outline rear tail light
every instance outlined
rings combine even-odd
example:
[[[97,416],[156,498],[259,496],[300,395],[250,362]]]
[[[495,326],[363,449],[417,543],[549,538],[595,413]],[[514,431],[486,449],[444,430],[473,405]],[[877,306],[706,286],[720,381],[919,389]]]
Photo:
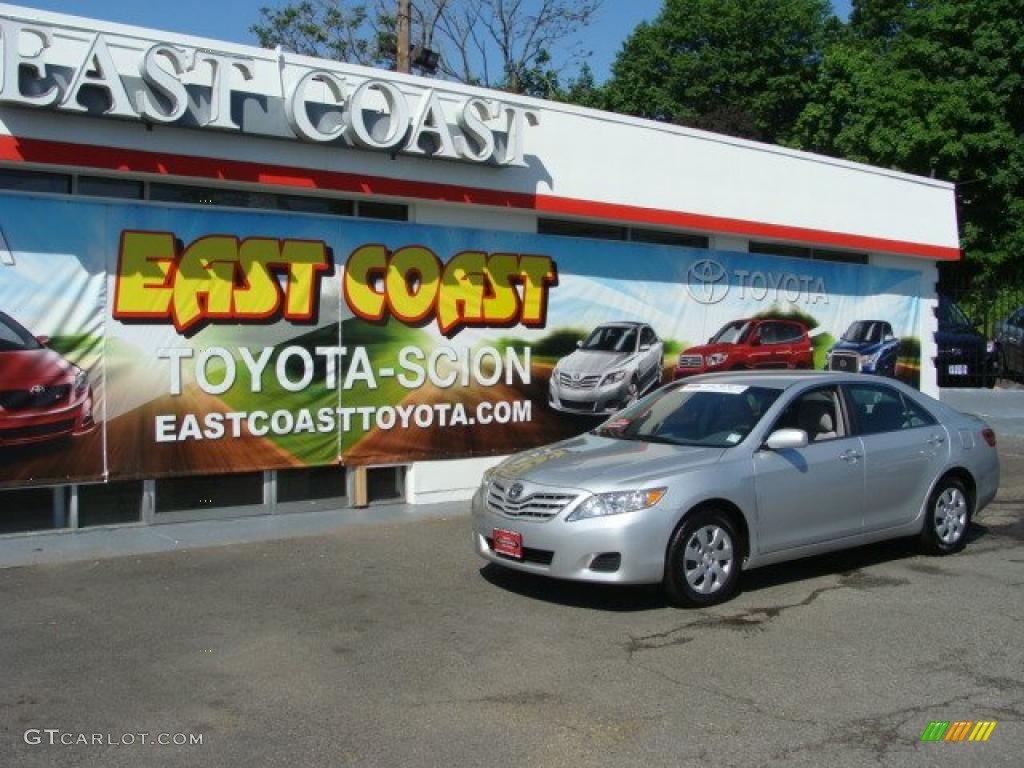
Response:
[[[986,428],[981,431],[981,434],[986,443],[991,447],[996,447],[997,443],[996,435],[994,431],[990,428]]]

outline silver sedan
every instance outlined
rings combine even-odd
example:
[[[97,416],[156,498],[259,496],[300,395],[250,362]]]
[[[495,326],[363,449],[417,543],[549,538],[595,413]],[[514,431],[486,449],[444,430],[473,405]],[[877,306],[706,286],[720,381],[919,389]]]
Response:
[[[900,383],[862,375],[808,372],[711,374],[668,385],[611,418],[590,433],[510,457],[487,473],[472,502],[475,549],[482,558],[509,568],[557,578],[618,584],[663,583],[672,601],[698,607],[720,602],[735,593],[742,570],[892,538],[916,536],[925,551],[942,556],[962,549],[972,518],[994,498],[1000,480],[995,434],[982,420],[956,411]]]

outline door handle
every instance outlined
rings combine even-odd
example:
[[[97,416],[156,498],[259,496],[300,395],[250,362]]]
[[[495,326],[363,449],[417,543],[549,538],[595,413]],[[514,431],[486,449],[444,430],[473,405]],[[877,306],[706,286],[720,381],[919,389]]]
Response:
[[[945,437],[938,435],[934,435],[929,437],[926,443],[934,447],[937,447],[941,445],[945,442]]]
[[[856,463],[861,457],[862,459],[862,454],[855,450],[852,449],[845,451],[839,455],[840,459],[849,463]]]

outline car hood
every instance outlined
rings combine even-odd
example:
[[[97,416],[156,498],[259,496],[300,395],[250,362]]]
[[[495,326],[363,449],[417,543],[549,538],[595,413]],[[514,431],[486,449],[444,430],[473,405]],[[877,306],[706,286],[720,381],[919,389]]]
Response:
[[[831,347],[831,351],[836,352],[856,352],[860,354],[869,355],[873,354],[879,350],[885,345],[881,342],[854,341],[842,339]]]
[[[689,347],[682,354],[689,355],[701,355],[706,356],[716,353],[726,353],[735,352],[739,347],[739,345],[723,343],[714,343]]]
[[[57,384],[71,383],[77,369],[53,350],[42,348],[41,349],[6,352],[0,352],[0,390],[26,389],[36,385],[51,386]]]
[[[621,488],[639,488],[685,470],[716,463],[726,449],[682,446],[610,438],[589,434],[511,456],[495,468],[495,475],[542,485],[599,492]]]
[[[605,374],[628,364],[636,357],[635,353],[620,353],[584,350],[577,350],[559,361],[557,366],[559,371],[572,375],[588,376]]]

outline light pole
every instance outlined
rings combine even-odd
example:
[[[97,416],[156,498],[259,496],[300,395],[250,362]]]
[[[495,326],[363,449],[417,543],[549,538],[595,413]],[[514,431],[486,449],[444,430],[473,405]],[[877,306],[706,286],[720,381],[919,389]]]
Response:
[[[396,72],[410,73],[410,23],[411,19],[410,8],[410,0],[398,0],[397,33]]]

